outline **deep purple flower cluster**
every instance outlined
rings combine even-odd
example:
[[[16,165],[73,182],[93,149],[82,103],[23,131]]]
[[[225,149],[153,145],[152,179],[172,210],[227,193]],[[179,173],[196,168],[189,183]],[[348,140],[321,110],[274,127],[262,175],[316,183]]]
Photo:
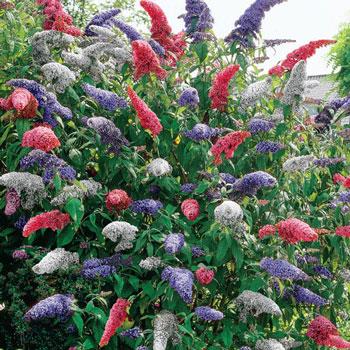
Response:
[[[161,45],[156,41],[152,39],[149,39],[148,42],[153,50],[158,56],[163,57],[164,57],[166,52],[165,51],[164,47]]]
[[[124,33],[131,42],[137,40],[144,40],[144,38],[142,36],[135,28],[119,19],[113,19],[112,23],[121,31]]]
[[[203,249],[197,246],[193,246],[191,249],[192,255],[194,258],[197,258],[205,255],[205,253]]]
[[[256,151],[259,153],[275,153],[279,151],[284,148],[284,146],[283,144],[271,141],[260,141],[256,146]]]
[[[217,128],[212,128],[205,124],[198,123],[190,130],[184,131],[184,135],[194,141],[200,142],[198,141],[208,140],[219,135],[221,132],[221,130]]]
[[[327,304],[327,300],[311,291],[309,289],[301,287],[302,286],[294,285],[291,291],[291,294],[295,299],[297,303],[314,305],[317,306],[323,306]]]
[[[248,125],[249,131],[253,134],[255,134],[261,132],[267,132],[269,131],[275,126],[273,122],[263,119],[258,118],[254,118],[250,120]]]
[[[326,167],[340,163],[345,161],[346,159],[343,157],[336,157],[334,158],[323,158],[315,159],[314,161],[314,165],[321,167]]]
[[[167,235],[164,241],[164,248],[167,253],[171,254],[175,254],[179,252],[182,248],[184,245],[184,235],[180,233],[175,234],[174,232],[173,234],[171,234]]]
[[[192,303],[192,289],[194,278],[193,273],[186,269],[178,268],[166,267],[163,271],[161,275],[162,280],[169,282],[171,288],[175,289],[185,303]]]
[[[119,128],[116,127],[112,121],[106,118],[102,117],[98,117],[86,118],[86,117],[82,119],[83,124],[93,129],[100,135],[102,144],[109,145],[109,151],[118,154],[122,146],[128,146],[129,144],[128,140],[123,136]]]
[[[227,184],[233,184],[235,183],[237,179],[232,175],[228,173],[220,173],[219,175],[221,180]]]
[[[137,40],[145,40],[143,36],[132,26],[119,19],[111,19],[110,23],[115,26],[126,35],[130,42]],[[148,42],[151,47],[156,54],[161,57],[165,56],[165,50],[162,45],[161,45],[156,41],[152,39],[149,39]]]
[[[260,32],[262,21],[265,16],[265,12],[269,11],[272,7],[287,0],[256,0],[235,23],[235,28],[231,32],[225,39],[225,41],[230,43],[234,41],[238,41],[244,46],[249,47],[254,46],[252,39],[257,38],[258,33]]]
[[[291,264],[287,261],[282,259],[263,258],[260,263],[260,267],[266,271],[272,276],[279,278],[283,280],[308,280],[311,278],[300,269],[295,266]]]
[[[320,276],[327,279],[332,279],[333,277],[333,275],[326,267],[319,265],[315,266],[313,268],[314,273],[315,273]]]
[[[336,111],[340,109],[341,108],[345,109],[348,108],[348,104],[350,103],[350,94],[349,96],[342,98],[335,99],[330,102],[329,105],[330,107]]]
[[[186,0],[186,13],[184,17],[185,25],[185,30],[187,34],[188,34],[197,41],[203,40],[203,34],[205,34],[205,31],[212,29],[214,21],[209,8],[205,2],[201,0]]]
[[[118,108],[123,109],[127,108],[128,105],[127,101],[123,98],[112,92],[98,88],[86,83],[85,82],[82,86],[82,87],[85,93],[93,99],[103,108],[109,111],[114,111]]]
[[[129,337],[127,338],[134,339],[139,338],[142,334],[142,332],[140,328],[139,327],[135,327],[130,329],[129,329],[122,332],[119,334],[122,336]]]
[[[198,92],[195,88],[189,87],[190,88],[186,88],[182,93],[178,101],[179,105],[182,106],[196,107],[199,103],[200,102]]]
[[[7,82],[7,85],[17,88],[23,88],[28,90],[38,101],[40,107],[44,109],[43,117],[43,121],[48,123],[53,126],[57,126],[57,121],[53,117],[54,113],[58,115],[65,119],[71,119],[73,115],[70,109],[61,105],[54,94],[46,91],[45,87],[35,81],[31,80],[23,79],[14,79]]]
[[[41,320],[47,318],[57,318],[62,321],[66,320],[72,315],[72,311],[71,307],[73,302],[73,295],[68,295],[56,294],[40,301],[36,304],[24,315],[24,319],[29,322]]]
[[[132,211],[136,213],[140,213],[152,215],[156,215],[157,214],[159,210],[163,208],[163,204],[160,201],[151,199],[146,199],[142,200],[137,200],[132,203],[131,207],[130,207]]]
[[[76,177],[76,173],[75,169],[70,166],[63,160],[53,155],[40,150],[34,149],[26,156],[21,159],[20,164],[21,169],[26,170],[34,166],[44,170],[43,179],[44,183],[48,183],[52,181],[56,172],[59,174],[62,179],[69,181],[73,181]]]
[[[315,264],[319,263],[319,259],[317,257],[310,255],[304,255],[296,254],[295,259],[296,257],[296,260],[299,265],[306,264]]]
[[[95,15],[90,21],[87,25],[85,29],[85,35],[90,36],[95,36],[96,34],[90,30],[90,26],[95,25],[95,26],[110,27],[111,23],[110,22],[113,17],[117,15],[121,12],[121,10],[117,8],[112,8],[112,9],[105,11],[103,11]]]
[[[202,306],[200,307],[196,307],[195,309],[195,313],[199,318],[204,320],[207,321],[214,321],[221,320],[224,316],[222,312],[218,311],[207,306]]]
[[[259,172],[255,172],[247,174],[241,179],[237,180],[233,185],[233,189],[238,192],[245,195],[256,195],[258,190],[264,187],[272,187],[276,185],[277,181],[274,177],[267,173],[262,171],[257,171]]]
[[[152,184],[151,184],[148,189],[150,193],[154,196],[158,196],[160,194],[161,190],[161,189],[158,185]]]
[[[112,256],[105,258],[92,258],[84,261],[81,273],[82,276],[87,279],[93,279],[99,277],[106,277],[111,275],[117,271],[118,267],[124,266],[130,264],[130,259],[123,259],[120,254],[116,254]]]
[[[22,215],[23,216],[20,216],[14,224],[14,227],[21,231],[22,231],[24,227],[28,221],[28,217],[27,219],[26,216]]]
[[[22,250],[15,250],[12,254],[12,258],[16,260],[25,260],[29,258],[28,253],[27,255],[26,251]]]
[[[180,188],[181,192],[187,193],[191,193],[197,188],[197,184],[191,183],[186,183],[182,185],[181,186]]]

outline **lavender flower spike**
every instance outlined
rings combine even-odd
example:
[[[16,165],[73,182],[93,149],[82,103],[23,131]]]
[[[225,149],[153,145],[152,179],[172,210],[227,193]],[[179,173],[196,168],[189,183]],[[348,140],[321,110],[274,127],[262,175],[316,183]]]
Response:
[[[221,320],[224,316],[222,312],[218,311],[207,306],[203,306],[199,307],[196,307],[195,310],[195,314],[201,319],[207,321],[214,321]]]
[[[237,297],[235,301],[240,313],[239,317],[243,322],[247,322],[247,316],[250,314],[256,317],[263,313],[266,313],[274,315],[278,317],[282,316],[282,313],[278,305],[271,299],[259,293],[247,290],[246,290]]]
[[[129,143],[127,139],[123,136],[119,128],[116,127],[112,121],[104,117],[94,117],[88,118],[83,119],[83,123],[89,127],[93,129],[100,135],[102,144],[109,145],[109,151],[118,154],[122,146],[127,146]]]
[[[274,126],[274,123],[270,121],[256,117],[254,117],[254,118],[250,120],[248,125],[249,129],[249,130],[252,134],[256,134],[260,132],[267,132],[271,130]]]
[[[178,234],[170,234],[166,236],[164,243],[164,247],[166,252],[170,254],[175,254],[179,252],[182,248],[184,245],[184,235],[180,233]]]
[[[284,147],[284,145],[280,143],[276,142],[268,141],[260,141],[256,146],[256,151],[259,153],[275,153],[283,149]]]
[[[307,274],[300,269],[293,265],[288,262],[288,261],[280,259],[263,258],[260,263],[260,267],[267,272],[272,276],[279,278],[283,280],[308,280],[311,278]]]
[[[82,84],[83,89],[86,94],[93,99],[103,108],[109,111],[114,111],[118,108],[123,109],[127,108],[128,104],[127,101],[123,98],[112,92],[98,88],[86,83]]]
[[[23,316],[26,321],[36,321],[47,318],[57,318],[61,320],[61,321],[65,321],[73,312],[71,308],[73,301],[73,296],[69,295],[56,294],[41,301],[36,304]]]

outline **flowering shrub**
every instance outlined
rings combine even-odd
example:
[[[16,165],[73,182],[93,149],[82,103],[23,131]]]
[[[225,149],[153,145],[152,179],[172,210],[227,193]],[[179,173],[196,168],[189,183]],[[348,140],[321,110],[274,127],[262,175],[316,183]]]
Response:
[[[283,6],[283,0],[256,0],[239,19],[225,40],[216,38],[212,30],[214,19],[204,0],[186,0],[183,32],[174,33],[162,9],[152,1],[142,0],[138,5],[143,17],[149,16],[148,31],[142,32],[130,25],[119,7],[93,14],[79,29],[85,14],[72,16],[59,0],[2,1],[0,25],[4,30],[0,78],[0,172],[0,257],[0,347],[6,349],[104,349],[142,350],[191,349],[202,350],[231,349],[282,350],[296,348],[313,350],[319,347],[349,348],[349,309],[348,294],[350,280],[349,251],[350,179],[347,167],[349,130],[337,121],[349,114],[349,97],[319,104],[319,114],[310,117],[304,101],[307,90],[306,61],[320,47],[333,44],[332,39],[315,41],[296,50],[268,72],[262,72],[257,65],[270,49],[293,40],[277,39],[260,40],[261,23],[273,6]]]

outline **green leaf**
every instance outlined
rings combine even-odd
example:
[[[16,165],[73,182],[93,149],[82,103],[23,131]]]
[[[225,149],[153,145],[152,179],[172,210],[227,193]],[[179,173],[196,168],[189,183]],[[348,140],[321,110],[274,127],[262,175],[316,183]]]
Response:
[[[216,255],[216,260],[218,265],[221,265],[223,262],[226,254],[228,250],[228,245],[226,239],[221,239],[217,248]]]
[[[234,239],[232,239],[232,253],[234,257],[236,262],[236,267],[238,271],[241,267],[242,267],[244,259],[244,255],[242,250],[240,246],[236,240]]]
[[[78,330],[79,335],[82,336],[83,332],[84,324],[84,322],[81,316],[78,312],[75,312],[72,317],[72,319]]]
[[[23,135],[26,131],[30,130],[31,124],[29,120],[25,119],[17,119],[15,125],[16,123],[16,129],[18,134],[18,138],[21,140],[23,136]]]
[[[194,49],[201,63],[205,60],[209,52],[207,43],[203,41],[204,42],[202,42],[195,44],[194,45]]]
[[[84,214],[84,207],[80,200],[76,198],[71,198],[67,203],[64,208],[70,215],[75,224],[75,225],[77,228],[80,224]]]
[[[74,228],[70,225],[63,230],[57,234],[57,243],[58,247],[62,247],[67,245],[73,240],[75,233],[75,232]]]

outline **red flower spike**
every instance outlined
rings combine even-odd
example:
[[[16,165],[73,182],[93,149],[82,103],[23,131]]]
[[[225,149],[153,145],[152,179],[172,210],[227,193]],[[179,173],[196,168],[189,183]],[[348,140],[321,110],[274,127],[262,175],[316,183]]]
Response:
[[[111,212],[120,211],[128,208],[132,202],[132,200],[124,190],[116,189],[109,192],[106,197],[106,205],[107,209]]]
[[[133,56],[133,62],[135,67],[135,71],[134,76],[136,80],[140,79],[144,75],[151,73],[154,73],[160,79],[165,79],[168,73],[161,67],[160,62],[156,54],[153,50],[151,46],[146,41],[142,40],[136,40],[132,42]]]
[[[276,227],[272,225],[266,225],[259,229],[258,235],[259,239],[263,239],[264,237],[274,235],[276,232]]]
[[[26,224],[23,229],[23,237],[29,237],[32,233],[36,231],[44,228],[48,228],[54,231],[58,230],[62,230],[65,226],[69,224],[70,220],[69,214],[62,213],[58,210],[54,210],[52,211],[43,213],[31,218]]]
[[[302,241],[306,242],[310,242],[318,240],[318,234],[309,225],[302,221],[295,218],[291,218],[286,220],[279,222],[276,226],[279,236],[285,241],[289,243],[294,244]]]
[[[54,133],[50,128],[39,126],[25,132],[22,139],[22,147],[29,147],[41,150],[45,152],[48,152],[55,148],[60,146],[60,142]]]
[[[307,44],[302,46],[288,54],[286,59],[280,63],[281,64],[274,67],[269,70],[269,74],[272,75],[282,76],[286,71],[290,71],[298,62],[302,60],[306,60],[311,57],[316,53],[316,49],[330,45],[337,42],[334,40],[320,40],[316,41],[312,41]]]
[[[229,91],[228,90],[230,81],[237,72],[241,66],[238,65],[230,65],[217,74],[214,79],[211,89],[209,93],[209,96],[212,102],[211,107],[213,109],[224,110],[228,102]]]
[[[306,335],[315,341],[316,344],[326,346],[335,347],[339,349],[345,349],[350,348],[350,343],[339,336],[339,333],[335,325],[323,316],[317,316],[310,324],[307,331]]]
[[[225,153],[227,160],[233,157],[234,152],[243,141],[247,138],[251,136],[250,132],[244,131],[234,131],[218,139],[211,149],[211,152],[215,158],[214,160],[214,164],[218,165],[222,163],[221,154]]]
[[[215,275],[214,271],[211,270],[204,267],[202,267],[195,271],[195,274],[196,278],[201,285],[207,285],[211,283]]]
[[[103,347],[109,344],[110,339],[115,333],[118,328],[121,327],[124,322],[128,316],[127,309],[130,305],[130,302],[122,298],[118,298],[115,304],[111,308],[109,317],[105,326],[105,328],[99,344],[100,347]]]
[[[150,16],[152,25],[150,30],[152,35],[152,39],[156,40],[166,51],[167,62],[171,65],[175,65],[177,60],[181,58],[184,54],[184,50],[186,46],[186,42],[184,40],[184,32],[174,35],[172,33],[172,29],[168,21],[166,16],[163,11],[158,5],[151,1],[145,0],[141,0],[140,4]]]
[[[31,118],[35,117],[38,107],[38,102],[34,96],[27,90],[23,88],[16,88],[8,98],[4,99],[0,99],[0,108],[4,110],[10,110],[15,109],[17,113],[16,112],[16,117],[25,119],[27,118]]]
[[[350,226],[340,226],[342,227],[337,227],[336,230],[336,235],[346,237],[350,237]]]
[[[131,87],[128,87],[128,95],[131,101],[132,105],[136,111],[142,127],[147,130],[150,130],[153,136],[155,137],[164,129],[160,122],[157,116],[147,105],[142,99],[141,100]]]
[[[200,208],[199,204],[196,200],[192,199],[187,199],[181,203],[181,210],[188,220],[193,221],[197,218],[200,212]]]

